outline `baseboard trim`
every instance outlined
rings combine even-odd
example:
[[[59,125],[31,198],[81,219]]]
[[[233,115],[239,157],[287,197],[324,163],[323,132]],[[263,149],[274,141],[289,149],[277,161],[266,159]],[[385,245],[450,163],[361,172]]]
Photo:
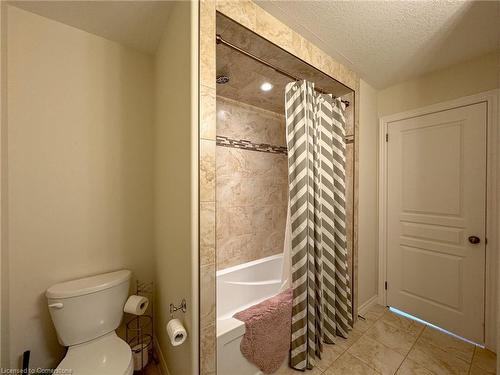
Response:
[[[159,367],[162,375],[170,375],[165,359],[161,350],[157,339],[156,336],[153,339],[154,349],[159,361]]]
[[[360,306],[358,310],[358,314],[362,316],[367,312],[370,308],[378,303],[378,295],[374,295],[374,296]]]

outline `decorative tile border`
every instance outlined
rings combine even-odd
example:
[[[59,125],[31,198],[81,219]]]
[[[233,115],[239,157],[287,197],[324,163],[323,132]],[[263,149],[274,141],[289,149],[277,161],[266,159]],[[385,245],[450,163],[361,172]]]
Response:
[[[277,154],[282,154],[287,155],[288,151],[286,146],[274,146],[269,144],[261,143],[254,143],[250,141],[246,140],[238,140],[223,136],[216,136],[216,145],[221,147],[236,148],[251,151],[270,153]],[[354,143],[354,139],[346,137],[345,143],[350,144]]]
[[[252,151],[287,155],[287,147],[279,146],[274,146],[269,144],[261,143],[262,144],[252,142],[247,140],[240,140],[232,139],[228,137],[220,136],[216,136],[216,145],[218,146],[225,147],[242,149]]]

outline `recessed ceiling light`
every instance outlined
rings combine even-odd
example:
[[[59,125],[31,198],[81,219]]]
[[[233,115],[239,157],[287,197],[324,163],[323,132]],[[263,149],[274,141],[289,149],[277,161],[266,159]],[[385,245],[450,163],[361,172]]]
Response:
[[[268,82],[264,82],[260,87],[262,91],[270,91],[273,87],[273,85],[272,84]]]

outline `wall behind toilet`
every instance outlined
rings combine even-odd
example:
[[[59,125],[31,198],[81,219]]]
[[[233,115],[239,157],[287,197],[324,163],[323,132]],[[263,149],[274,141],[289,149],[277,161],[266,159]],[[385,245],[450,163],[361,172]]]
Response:
[[[44,294],[47,287],[58,282],[123,268],[130,268],[139,279],[148,279],[152,272],[153,224],[153,81],[154,69],[152,57],[83,31],[9,6],[8,11],[8,91],[7,209],[5,239],[9,254],[3,262],[3,280],[7,282],[9,305],[7,317],[8,341],[1,343],[11,349],[5,366],[17,367],[23,350],[32,349],[31,367],[56,366],[64,351],[58,343],[49,315]]]

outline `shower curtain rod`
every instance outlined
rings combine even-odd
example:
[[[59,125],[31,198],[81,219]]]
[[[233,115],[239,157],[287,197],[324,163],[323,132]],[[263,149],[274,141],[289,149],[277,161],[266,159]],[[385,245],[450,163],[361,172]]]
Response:
[[[236,51],[264,65],[289,78],[295,81],[299,81],[302,79],[295,76],[290,73],[275,66],[270,63],[235,45],[229,42],[224,39],[218,34],[216,34],[216,40],[217,44],[223,44]],[[315,90],[321,93],[326,94],[331,94],[326,91],[318,87],[315,87]],[[341,100],[347,107],[351,104],[349,101],[341,99]]]

